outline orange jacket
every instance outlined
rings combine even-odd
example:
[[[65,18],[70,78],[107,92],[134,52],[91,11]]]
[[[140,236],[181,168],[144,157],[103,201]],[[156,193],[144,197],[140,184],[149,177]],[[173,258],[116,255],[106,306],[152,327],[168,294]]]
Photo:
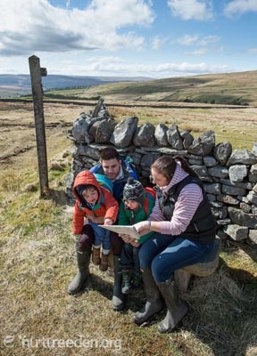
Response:
[[[84,224],[84,217],[90,218],[91,217],[104,217],[104,219],[110,218],[114,223],[117,218],[119,206],[118,203],[110,192],[99,184],[96,179],[93,173],[87,170],[85,170],[77,174],[73,186],[73,194],[76,199],[74,208],[73,221],[73,234],[80,234],[83,228]],[[89,208],[82,206],[82,200],[76,190],[79,185],[87,185],[89,184],[95,186],[99,193],[99,198],[97,204],[100,206],[93,210]]]

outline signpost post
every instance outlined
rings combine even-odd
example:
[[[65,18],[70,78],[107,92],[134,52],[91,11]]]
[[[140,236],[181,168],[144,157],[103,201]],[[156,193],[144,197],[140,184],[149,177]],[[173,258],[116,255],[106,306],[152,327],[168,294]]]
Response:
[[[49,189],[48,180],[47,153],[46,147],[45,124],[44,118],[43,101],[43,92],[41,80],[41,77],[47,75],[47,71],[46,68],[40,68],[40,59],[34,55],[29,58],[29,64],[31,80],[32,91],[34,110],[35,127],[36,135],[37,148],[38,162],[39,175],[40,189],[40,196],[45,197],[48,193]]]

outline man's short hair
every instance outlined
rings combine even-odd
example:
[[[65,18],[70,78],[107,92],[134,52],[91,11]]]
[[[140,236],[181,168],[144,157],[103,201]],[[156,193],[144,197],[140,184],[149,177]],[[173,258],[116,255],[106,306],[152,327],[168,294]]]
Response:
[[[109,148],[106,148],[100,151],[100,161],[113,159],[117,159],[118,161],[120,160],[120,156],[118,152],[115,148],[111,147],[107,147]]]

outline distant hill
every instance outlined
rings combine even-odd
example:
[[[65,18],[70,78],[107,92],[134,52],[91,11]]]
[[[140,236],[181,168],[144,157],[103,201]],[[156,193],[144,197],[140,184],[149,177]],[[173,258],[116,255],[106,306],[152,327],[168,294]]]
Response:
[[[143,103],[156,102],[165,104],[175,102],[197,103],[250,106],[257,106],[257,71],[245,71],[247,72],[228,73],[182,77],[177,77],[139,82],[103,84],[90,87],[84,94],[86,97],[95,96],[101,96],[109,102],[116,102],[127,101],[139,103]],[[79,99],[83,99],[83,90],[75,92]],[[68,91],[66,95],[73,95],[72,91]],[[64,96],[65,91],[61,92]]]
[[[97,77],[69,76],[51,75],[42,78],[44,93],[46,97],[58,100],[58,99],[87,100],[94,98],[102,97],[109,102],[128,102],[142,104],[152,102],[156,102],[165,104],[175,102],[194,103],[217,104],[230,105],[253,106],[257,107],[257,70],[243,72],[177,77],[154,80],[150,78],[106,77]],[[0,98],[12,98],[31,93],[30,75],[0,75]]]
[[[79,88],[83,88],[101,84],[106,83],[138,81],[142,81],[149,80],[149,78],[137,77],[139,78],[115,77],[74,76],[54,75],[49,75],[42,78],[42,82],[44,90],[57,89]],[[5,74],[7,75],[0,75],[0,98],[10,98],[19,96],[31,93],[31,82],[30,75],[21,74],[17,75]]]

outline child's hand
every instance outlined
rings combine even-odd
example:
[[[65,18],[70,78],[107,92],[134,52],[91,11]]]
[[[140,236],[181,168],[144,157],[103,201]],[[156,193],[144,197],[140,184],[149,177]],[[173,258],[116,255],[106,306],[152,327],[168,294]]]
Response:
[[[139,247],[140,245],[140,243],[136,240],[132,238],[131,239],[130,244],[134,247]]]
[[[104,220],[104,225],[112,225],[113,223],[114,222],[110,219],[108,218]]]
[[[131,237],[129,235],[123,234],[118,235],[120,236],[125,243],[130,243]]]

